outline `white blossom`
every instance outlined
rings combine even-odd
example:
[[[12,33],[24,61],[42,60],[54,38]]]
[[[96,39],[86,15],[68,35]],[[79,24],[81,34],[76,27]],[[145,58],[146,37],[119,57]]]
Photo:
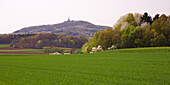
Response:
[[[99,52],[104,50],[102,48],[100,44],[97,48],[98,53]]]
[[[122,22],[121,30],[123,30],[127,28],[130,24],[128,22],[124,22],[123,24]]]
[[[151,25],[146,22],[145,22],[141,24],[141,28],[145,29],[147,25]]]
[[[113,45],[112,46],[108,48],[108,50],[112,50],[117,49],[117,46]]]
[[[133,15],[138,26],[139,24],[140,26],[140,22],[141,20],[142,14],[138,13],[136,13]]]

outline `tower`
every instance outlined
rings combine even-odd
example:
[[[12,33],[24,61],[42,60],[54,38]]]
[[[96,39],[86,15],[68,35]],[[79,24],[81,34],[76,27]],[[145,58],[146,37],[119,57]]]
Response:
[[[70,21],[70,18],[68,16],[68,21]]]

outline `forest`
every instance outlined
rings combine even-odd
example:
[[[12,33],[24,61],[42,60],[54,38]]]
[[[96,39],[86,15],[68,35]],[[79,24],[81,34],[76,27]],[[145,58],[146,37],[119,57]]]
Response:
[[[18,38],[24,37],[33,36],[37,34],[16,34],[18,35],[12,34],[0,34],[0,43],[3,44],[10,44],[11,43],[13,39]]]
[[[0,35],[0,43],[3,44],[10,44],[11,47],[18,48],[31,48],[42,49],[44,47],[58,47],[75,48],[81,48],[84,43],[88,41],[87,40],[85,37],[78,37],[66,36],[62,36],[51,33],[40,33],[36,34],[24,34],[16,35],[10,34]]]
[[[161,14],[157,14],[152,18],[146,11],[144,14],[136,13],[132,14],[132,13],[127,14],[121,17],[113,27],[112,29],[108,28],[104,31],[99,31],[95,33],[93,38],[89,39],[88,42],[83,45],[82,50],[84,53],[88,53],[91,52],[93,47],[101,46],[103,50],[106,50],[113,45],[117,47],[118,48],[129,48],[148,47],[153,47],[166,46],[170,46],[170,15],[166,16],[165,14],[159,15]]]

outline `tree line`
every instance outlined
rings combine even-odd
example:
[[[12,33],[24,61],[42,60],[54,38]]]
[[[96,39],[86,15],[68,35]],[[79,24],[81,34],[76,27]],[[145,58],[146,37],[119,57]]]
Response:
[[[2,35],[0,37],[0,43],[3,44],[10,44],[11,47],[18,48],[35,48],[39,49],[45,47],[58,47],[75,48],[81,48],[84,43],[88,41],[87,40],[85,37],[78,37],[66,36],[62,36],[51,33],[41,33],[37,34],[30,34],[18,35],[14,35],[10,34]]]
[[[24,37],[33,36],[37,34],[1,34],[0,37],[0,44],[10,44],[11,43],[13,39]]]
[[[170,46],[170,15],[168,16],[167,16],[164,14],[161,15],[157,14],[152,18],[146,11],[144,14],[135,13],[135,14],[130,13],[121,17],[120,18],[114,26],[113,28],[108,28],[104,31],[99,31],[95,33],[93,38],[89,39],[88,42],[83,45],[82,50],[83,52],[88,53],[86,52],[91,52],[93,47],[96,47],[100,45],[102,46],[103,50],[109,50],[107,49],[113,45],[114,45],[118,48],[129,48],[146,47],[165,46]]]

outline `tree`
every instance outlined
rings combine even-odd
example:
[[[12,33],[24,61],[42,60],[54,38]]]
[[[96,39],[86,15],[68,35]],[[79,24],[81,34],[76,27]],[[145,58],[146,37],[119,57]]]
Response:
[[[152,17],[149,15],[148,14],[146,11],[143,16],[141,18],[141,23],[148,22],[146,23],[152,24],[153,20],[152,22]]]
[[[167,21],[170,22],[170,16],[169,14],[168,19]]]
[[[36,43],[35,47],[41,49],[43,48],[43,44],[42,40],[40,40]]]
[[[112,30],[114,29],[109,29],[101,32],[100,33],[98,41],[98,45],[101,45],[104,51],[105,50],[109,48],[107,47],[111,47],[111,46],[118,43],[118,40],[120,40],[119,30],[117,29]]]
[[[23,42],[25,42],[25,38],[23,37],[19,39],[19,48],[24,48],[25,43]]]
[[[121,30],[127,29],[125,28],[130,25],[129,23],[125,21],[128,15],[129,14],[127,14],[123,16],[119,18],[119,19],[116,24],[113,28],[114,29],[115,28],[117,28]]]
[[[128,22],[124,22],[121,27],[121,30],[125,30],[130,24]]]
[[[137,25],[139,26],[140,24],[141,19],[142,15],[143,14],[137,13],[136,13],[133,15]]]
[[[127,34],[122,34],[121,37],[121,48],[126,48],[127,46],[127,38],[128,38]]]
[[[131,24],[129,25],[133,25],[136,26],[136,22],[134,17],[132,13],[129,13],[125,20],[127,22]]]
[[[71,44],[71,45],[75,45],[75,41],[74,40],[70,40]]]
[[[164,46],[168,45],[168,41],[166,37],[162,34],[158,36],[158,45],[160,46]]]
[[[151,35],[151,26],[150,25],[146,25],[145,27],[143,39],[144,47],[146,47],[150,46],[151,42],[150,43]]]
[[[84,43],[86,44],[83,44],[82,49],[83,54],[84,53],[88,53],[87,47],[88,49],[88,43]]]
[[[156,20],[159,19],[159,14],[156,14],[154,18],[153,19],[154,22]]]
[[[159,14],[155,15],[154,20],[153,22],[151,16],[148,15],[148,13],[144,13],[144,15],[141,15],[137,13],[134,14],[130,13],[127,15],[123,16],[118,20],[116,25],[112,28],[114,29],[107,29],[104,31],[96,32],[93,38],[89,40],[85,47],[87,47],[87,51],[90,52],[92,49],[93,47],[95,50],[98,45],[101,45],[104,50],[107,50],[107,48],[113,46],[111,45],[119,46],[119,48],[124,48],[139,47],[158,46],[170,46],[170,15],[168,16],[164,15],[164,14],[159,17]],[[141,21],[141,23],[138,22]]]
[[[50,47],[48,46],[53,47],[60,47],[75,48],[81,48],[84,43],[87,42],[87,39],[85,38],[72,37],[68,36],[70,37],[66,36],[61,36],[57,37],[59,36],[54,34],[48,33],[44,33],[46,34],[39,33],[41,34],[37,34],[33,36],[23,37],[14,39],[11,43],[11,46],[22,48],[35,48]]]
[[[152,26],[152,29],[156,29],[156,30],[160,36],[161,33],[163,33],[163,35],[165,35],[168,40],[170,38],[168,37],[170,34],[170,22],[168,22],[168,17],[164,14],[162,15],[161,16],[161,17],[153,22],[151,26]]]
[[[138,38],[134,40],[136,41],[134,42],[136,46],[136,47],[140,47],[140,46],[142,43],[141,39]]]
[[[151,43],[151,46],[157,46],[157,42],[158,38],[157,39],[158,35],[158,34],[155,29],[151,29],[151,36],[150,34],[151,38],[151,41],[150,39]]]

